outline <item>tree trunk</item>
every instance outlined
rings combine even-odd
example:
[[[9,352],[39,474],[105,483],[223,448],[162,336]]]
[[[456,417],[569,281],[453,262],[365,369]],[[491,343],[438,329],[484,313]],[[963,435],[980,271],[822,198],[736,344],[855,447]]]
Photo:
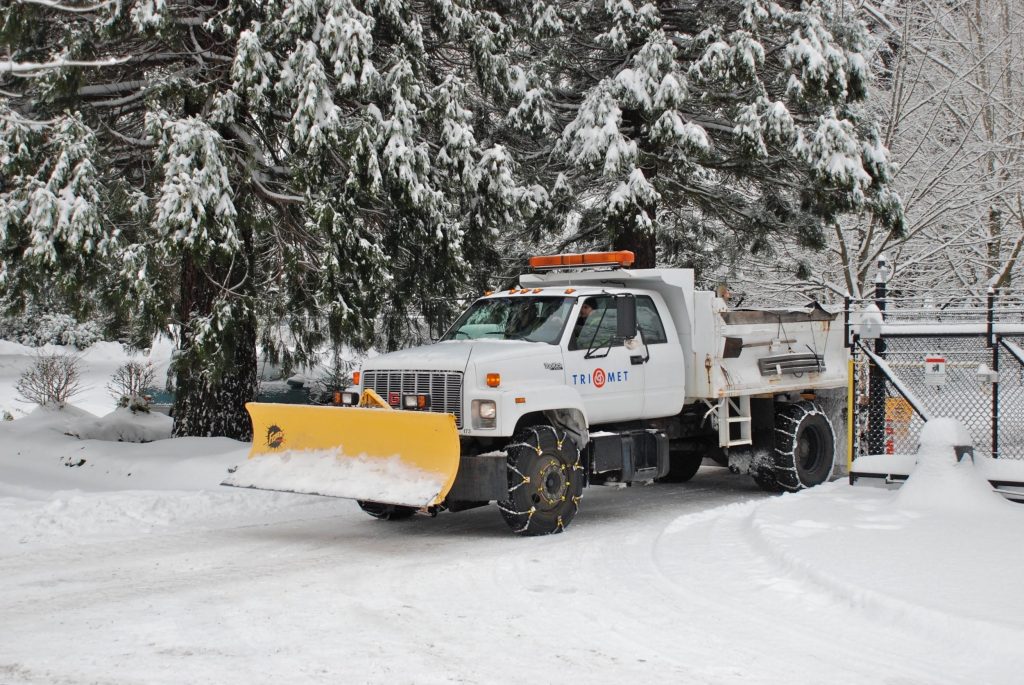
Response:
[[[614,250],[631,250],[635,256],[633,268],[652,268],[656,267],[657,239],[653,226],[647,227],[640,219],[640,211],[644,212],[652,223],[656,222],[657,210],[657,201],[652,201],[637,207],[636,215],[614,218],[608,222]],[[642,113],[634,109],[625,109],[622,113],[623,129],[638,143],[640,159],[640,168],[648,182],[654,184],[658,171],[656,164],[643,162],[645,155],[653,145],[643,132],[644,123]],[[648,161],[653,157],[647,156]]]
[[[180,310],[181,322],[181,340],[175,364],[176,385],[173,435],[178,436],[221,436],[242,440],[251,440],[252,426],[244,405],[255,397],[257,387],[256,322],[254,315],[239,298],[230,304],[235,310],[230,328],[226,330],[207,332],[216,338],[215,342],[198,345],[195,336],[196,319],[212,313],[220,287],[213,284],[190,256],[183,257]]]
[[[637,226],[635,220],[619,226],[612,243],[613,249],[618,250],[631,250],[635,256],[635,261],[632,268],[654,268],[656,264],[656,238],[654,232],[643,229]]]

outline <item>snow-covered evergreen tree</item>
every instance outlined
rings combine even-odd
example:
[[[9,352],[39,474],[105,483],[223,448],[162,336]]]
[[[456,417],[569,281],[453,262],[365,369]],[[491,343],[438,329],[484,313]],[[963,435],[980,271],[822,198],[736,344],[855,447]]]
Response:
[[[879,257],[885,254],[890,270],[889,288],[907,293],[927,292],[935,303],[961,302],[967,293],[984,299],[989,286],[1002,294],[1019,287],[1020,264],[1024,261],[1024,164],[1021,154],[1024,135],[1024,5],[1014,0],[984,0],[952,4],[935,0],[910,0],[898,3],[858,3],[858,13],[872,28],[873,39],[869,59],[879,75],[866,103],[880,123],[881,141],[890,150],[897,169],[891,181],[905,205],[906,225],[902,232],[861,217],[846,217],[831,235],[827,250],[816,254],[791,245],[771,260],[746,259],[742,289],[776,280],[779,289],[792,286],[784,279],[800,261],[811,264],[813,273],[803,287],[840,296],[871,297]]]
[[[842,214],[862,213],[898,231],[904,222],[899,198],[891,191],[888,155],[870,118],[860,105],[871,77],[864,54],[868,38],[866,26],[840,2],[713,1],[696,3],[647,3],[631,0],[580,0],[532,5],[534,34],[526,53],[520,87],[524,95],[508,119],[523,145],[547,135],[559,166],[545,166],[553,206],[569,224],[568,244],[613,246],[637,251],[639,265],[652,266],[660,245],[662,260],[714,268],[734,254],[770,251],[775,240],[820,248]]]
[[[7,4],[0,11],[0,117],[0,280],[13,308],[58,292],[82,311],[100,302],[141,341],[170,325],[177,333],[175,433],[245,437],[249,429],[242,405],[254,395],[257,336],[270,351],[301,361],[330,341],[370,344],[375,314],[383,310],[387,345],[399,344],[418,315],[432,319],[447,314],[437,302],[460,291],[469,271],[496,258],[492,238],[547,202],[545,191],[519,185],[512,156],[488,137],[488,104],[509,98],[517,75],[504,55],[514,31],[500,14],[463,0],[213,0],[127,0],[111,3],[61,0]]]

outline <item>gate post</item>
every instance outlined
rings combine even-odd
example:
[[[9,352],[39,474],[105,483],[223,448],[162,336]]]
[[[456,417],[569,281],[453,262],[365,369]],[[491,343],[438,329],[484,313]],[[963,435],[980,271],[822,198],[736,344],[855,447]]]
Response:
[[[871,362],[869,375],[868,440],[868,454],[882,454],[885,450],[886,387],[886,379],[877,366]],[[889,273],[886,257],[883,255],[878,258],[878,269],[875,280],[875,303],[881,313],[883,324],[885,319],[887,284]],[[884,335],[879,335],[874,342],[874,352],[881,359],[885,359],[886,345]]]
[[[990,286],[988,290],[987,303],[988,310],[987,315],[987,341],[992,350],[992,364],[991,369],[994,375],[991,388],[992,414],[991,424],[992,428],[991,445],[992,459],[999,459],[999,353],[1000,341],[994,330],[995,289]]]

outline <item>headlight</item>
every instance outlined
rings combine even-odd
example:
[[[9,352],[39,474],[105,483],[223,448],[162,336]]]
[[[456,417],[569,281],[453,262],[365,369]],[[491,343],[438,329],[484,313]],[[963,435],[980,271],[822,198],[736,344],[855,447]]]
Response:
[[[403,395],[403,408],[409,410],[414,410],[418,409],[423,410],[430,408],[430,399],[429,395]]]
[[[479,429],[494,429],[496,426],[496,403],[492,400],[473,400],[471,405],[472,421],[473,427]]]

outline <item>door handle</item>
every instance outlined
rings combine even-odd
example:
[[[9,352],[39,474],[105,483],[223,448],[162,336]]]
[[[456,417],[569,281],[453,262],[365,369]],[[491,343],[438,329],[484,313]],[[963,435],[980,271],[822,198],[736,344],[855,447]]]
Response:
[[[631,365],[640,365],[645,363],[645,358],[641,355],[634,355],[630,357]]]

